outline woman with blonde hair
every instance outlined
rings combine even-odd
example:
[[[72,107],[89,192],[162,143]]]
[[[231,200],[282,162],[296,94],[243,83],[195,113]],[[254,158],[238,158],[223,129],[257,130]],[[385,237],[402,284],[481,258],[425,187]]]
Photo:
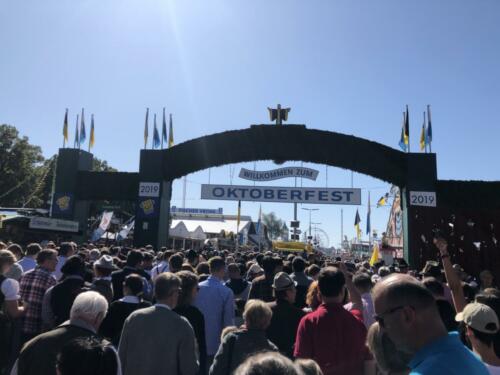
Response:
[[[320,304],[321,304],[321,300],[319,294],[318,281],[313,281],[310,285],[307,292],[306,299],[306,303],[308,307],[305,307],[303,310],[306,312],[310,312],[315,311]]]
[[[246,303],[243,315],[245,323],[245,329],[228,333],[224,338],[215,356],[214,361],[210,369],[209,375],[224,375],[231,374],[238,366],[244,362],[246,358],[260,352],[271,351],[278,351],[277,347],[266,338],[266,330],[270,324],[272,315],[272,311],[266,303],[260,300],[251,299]]]

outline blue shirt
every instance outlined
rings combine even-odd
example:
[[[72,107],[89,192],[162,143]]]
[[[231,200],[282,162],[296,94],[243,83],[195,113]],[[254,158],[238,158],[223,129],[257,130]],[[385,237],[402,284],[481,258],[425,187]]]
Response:
[[[410,375],[450,375],[454,374],[461,375],[465,374],[470,375],[489,375],[487,368],[468,348],[464,346],[460,340],[457,332],[450,332],[448,335],[429,344],[417,352],[409,364],[411,370]]]
[[[224,286],[222,282],[211,275],[207,280],[199,284],[199,290],[194,305],[203,313],[205,322],[205,330],[207,349],[207,355],[211,356],[216,354],[220,344],[220,336],[223,329],[228,326],[234,325],[234,299],[233,292],[228,287]]]

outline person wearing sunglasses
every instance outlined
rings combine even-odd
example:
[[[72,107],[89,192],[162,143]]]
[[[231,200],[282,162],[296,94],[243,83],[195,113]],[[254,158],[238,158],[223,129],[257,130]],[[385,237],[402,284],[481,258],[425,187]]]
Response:
[[[450,374],[487,375],[488,371],[482,362],[468,349],[461,342],[457,332],[448,333],[440,316],[433,296],[422,283],[410,276],[402,274],[393,274],[381,280],[374,289],[373,295],[375,314],[374,318],[382,329],[395,344],[398,349],[412,355],[412,359],[408,365],[411,370],[410,374],[423,374],[427,375],[440,374]]]

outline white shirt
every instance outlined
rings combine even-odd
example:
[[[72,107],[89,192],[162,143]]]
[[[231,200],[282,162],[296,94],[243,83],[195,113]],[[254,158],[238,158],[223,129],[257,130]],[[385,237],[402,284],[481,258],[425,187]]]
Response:
[[[55,271],[53,273],[54,276],[58,282],[62,275],[61,269],[67,259],[67,257],[63,256],[59,256],[58,259],[58,263],[57,263]]]
[[[1,291],[5,298],[5,301],[16,301],[20,299],[19,290],[19,283],[15,280],[10,278],[6,278],[2,283],[0,287]]]
[[[364,323],[366,328],[368,328],[374,323],[374,319],[373,317],[375,313],[373,305],[372,298],[370,293],[365,293],[361,295],[361,297],[363,305],[363,312],[362,310]],[[352,309],[352,302],[350,302],[344,306],[345,309],[349,311]]]
[[[161,304],[157,303],[156,305],[155,303],[155,306],[165,308],[169,310],[171,310],[171,307],[165,304]]]
[[[121,302],[137,304],[140,302],[139,298],[136,296],[131,295],[127,295],[120,299]]]

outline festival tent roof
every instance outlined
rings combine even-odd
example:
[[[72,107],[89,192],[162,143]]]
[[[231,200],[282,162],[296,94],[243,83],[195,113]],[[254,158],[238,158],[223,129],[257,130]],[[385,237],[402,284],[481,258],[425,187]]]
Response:
[[[186,219],[180,220],[175,218],[172,222],[171,228],[175,229],[179,223],[183,223],[189,232],[194,232],[199,226],[204,233],[217,234],[221,233],[221,231],[225,231],[227,233],[231,232],[236,233],[237,231],[237,220],[224,219],[216,220],[192,220]],[[248,220],[246,221],[240,220],[239,231],[242,231],[252,221]]]
[[[198,226],[195,230],[196,231],[191,232],[191,239],[200,240],[205,240],[207,237],[202,228],[200,227],[202,226]]]
[[[169,236],[171,237],[184,238],[190,238],[190,232],[187,228],[183,221],[181,221],[177,223],[176,224],[172,223],[173,224],[169,231]]]

